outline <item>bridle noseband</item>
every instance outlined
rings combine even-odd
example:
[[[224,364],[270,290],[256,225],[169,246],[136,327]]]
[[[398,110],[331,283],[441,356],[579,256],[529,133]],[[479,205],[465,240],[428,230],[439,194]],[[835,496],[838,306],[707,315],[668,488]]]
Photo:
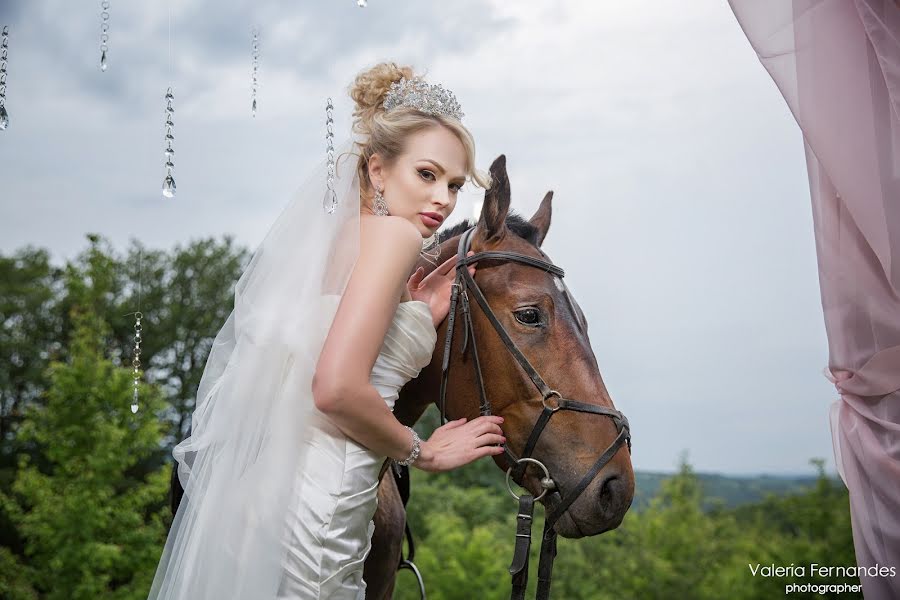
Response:
[[[588,486],[600,471],[613,457],[624,443],[631,452],[630,430],[627,418],[618,410],[563,398],[559,392],[550,388],[515,344],[492,310],[468,269],[468,264],[491,259],[513,261],[538,268],[562,278],[565,271],[548,261],[518,253],[502,251],[484,251],[466,257],[476,227],[471,227],[460,236],[456,267],[456,278],[452,286],[447,331],[445,340],[439,403],[442,424],[446,422],[446,395],[451,347],[458,304],[461,304],[464,322],[462,353],[466,352],[470,335],[472,339],[471,347],[480,397],[480,415],[491,415],[491,406],[487,397],[476,344],[469,297],[471,293],[511,354],[527,374],[541,395],[542,410],[527,440],[521,458],[517,456],[504,445],[504,455],[511,465],[507,471],[507,487],[510,476],[521,484],[528,463],[538,464],[545,476],[541,479],[542,493],[536,498],[529,494],[518,496],[510,489],[510,493],[519,500],[515,553],[510,568],[513,586],[511,600],[521,600],[524,596],[528,570],[528,554],[531,538],[531,526],[534,502],[549,492],[562,495],[559,504],[546,516],[540,556],[537,595],[538,600],[548,599],[553,559],[556,554],[556,532],[552,529],[558,519]],[[544,464],[530,456],[552,415],[562,410],[566,410],[603,415],[612,418],[618,432],[617,436],[578,483],[564,496]]]

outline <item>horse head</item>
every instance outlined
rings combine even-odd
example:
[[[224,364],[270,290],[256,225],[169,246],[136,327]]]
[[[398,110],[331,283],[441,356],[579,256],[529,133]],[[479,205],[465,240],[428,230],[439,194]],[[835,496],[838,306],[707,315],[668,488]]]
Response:
[[[550,226],[552,192],[548,192],[529,221],[509,212],[511,193],[503,155],[490,166],[493,185],[485,194],[480,218],[465,242],[476,255],[478,268],[474,280],[495,322],[484,309],[474,289],[459,289],[458,304],[467,304],[471,328],[468,332],[464,311],[456,308],[453,326],[444,411],[447,419],[474,418],[486,411],[504,417],[507,453],[492,457],[503,471],[513,467],[513,478],[537,498],[544,490],[542,464],[548,471],[553,483],[541,499],[549,515],[561,507],[552,525],[561,536],[573,538],[597,534],[619,526],[633,498],[634,484],[627,419],[616,411],[591,348],[586,317],[563,281],[562,270],[554,266],[541,247]],[[451,321],[449,317],[439,327],[433,362],[413,382],[408,393],[438,403],[444,349]],[[437,264],[461,252],[460,239],[473,225],[465,221],[444,232]],[[399,411],[400,420],[415,421],[425,407],[416,402],[421,410]],[[514,463],[523,454],[536,460]],[[525,360],[516,359],[514,346]],[[525,258],[511,259],[512,254]]]

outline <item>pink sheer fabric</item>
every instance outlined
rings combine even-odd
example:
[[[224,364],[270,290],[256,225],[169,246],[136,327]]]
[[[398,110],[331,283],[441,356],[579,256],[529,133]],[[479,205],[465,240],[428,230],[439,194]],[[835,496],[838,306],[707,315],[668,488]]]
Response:
[[[786,100],[803,133],[811,192],[820,284],[829,351],[827,375],[840,393],[830,412],[836,464],[849,491],[856,556],[859,566],[895,566],[895,577],[860,575],[866,599],[900,598],[900,8],[894,0],[728,0],[749,41]]]

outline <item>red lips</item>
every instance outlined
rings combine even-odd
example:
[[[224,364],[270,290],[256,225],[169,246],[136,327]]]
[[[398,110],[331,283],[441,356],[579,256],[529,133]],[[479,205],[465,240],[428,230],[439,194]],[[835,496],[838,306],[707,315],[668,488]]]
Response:
[[[427,216],[439,222],[440,224],[444,219],[444,217],[438,213],[434,212],[423,212],[422,215]]]

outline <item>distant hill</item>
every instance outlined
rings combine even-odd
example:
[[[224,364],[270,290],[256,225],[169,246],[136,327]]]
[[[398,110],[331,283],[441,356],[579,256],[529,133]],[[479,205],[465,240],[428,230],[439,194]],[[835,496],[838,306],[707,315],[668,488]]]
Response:
[[[784,495],[801,492],[815,486],[816,475],[802,476],[758,475],[754,476],[735,476],[706,473],[696,473],[703,487],[706,507],[713,507],[717,502],[717,498],[727,508],[731,508],[763,499],[767,494]],[[662,481],[672,476],[674,473],[635,471],[635,495],[632,508],[640,511],[658,492]]]
[[[728,475],[716,473],[696,473],[703,486],[705,508],[711,508],[719,504],[726,508],[731,508],[760,501],[768,494],[783,496],[802,492],[815,485],[817,476],[812,469],[810,475]],[[447,473],[424,473],[416,470],[413,480],[439,482],[443,485],[483,488],[501,496],[508,496],[503,472],[499,471],[490,458],[484,458]],[[635,495],[632,505],[632,510],[642,510],[659,491],[661,482],[675,475],[674,472],[635,471]],[[439,415],[433,404],[422,417],[423,431],[431,431],[439,425]],[[516,492],[522,491],[514,485]]]

